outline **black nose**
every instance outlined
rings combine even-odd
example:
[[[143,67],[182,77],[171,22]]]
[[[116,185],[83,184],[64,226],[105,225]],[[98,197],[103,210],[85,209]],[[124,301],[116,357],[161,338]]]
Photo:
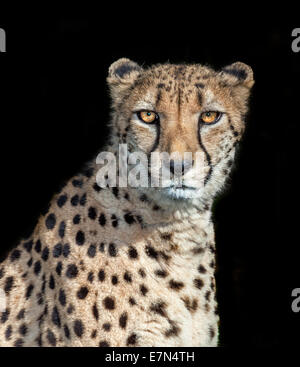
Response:
[[[187,160],[179,161],[174,161],[172,158],[170,161],[170,171],[174,176],[174,174],[178,176],[179,175],[184,175],[184,173],[188,173],[187,172],[192,166],[194,161]]]

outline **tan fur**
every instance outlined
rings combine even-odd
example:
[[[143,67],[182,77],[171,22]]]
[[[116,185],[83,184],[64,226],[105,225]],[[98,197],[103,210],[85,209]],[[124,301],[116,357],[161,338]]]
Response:
[[[128,59],[120,59],[110,67],[108,77],[112,98],[111,141],[105,149],[118,155],[118,144],[126,142],[132,151],[137,150],[149,154],[157,141],[154,151],[199,153],[203,159],[201,187],[196,190],[194,196],[178,200],[168,196],[160,188],[136,188],[100,189],[95,186],[95,178],[99,167],[94,163],[89,164],[90,174],[80,174],[72,178],[53,199],[47,213],[41,217],[31,237],[21,242],[0,265],[0,287],[6,291],[7,309],[0,316],[0,345],[5,346],[183,346],[216,346],[218,342],[218,317],[216,308],[214,271],[215,267],[214,229],[211,219],[211,206],[216,193],[222,188],[230,170],[237,142],[241,139],[250,88],[254,85],[251,68],[241,63],[236,63],[219,72],[200,65],[157,65],[145,70]],[[200,112],[209,107],[221,109],[226,113],[219,123],[201,128],[201,145],[198,134]],[[161,116],[159,140],[157,127],[144,125],[133,116],[136,109],[148,109],[156,111]],[[76,268],[76,276],[70,277],[71,270]],[[81,185],[71,183],[75,178]],[[80,215],[80,223],[73,218]]]

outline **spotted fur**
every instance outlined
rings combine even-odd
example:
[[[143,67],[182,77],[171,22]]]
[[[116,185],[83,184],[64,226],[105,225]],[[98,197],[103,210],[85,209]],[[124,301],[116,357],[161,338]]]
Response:
[[[215,296],[215,250],[211,208],[216,193],[222,189],[232,166],[236,147],[242,136],[249,92],[254,82],[251,68],[241,63],[236,63],[218,72],[200,65],[158,65],[144,69],[128,59],[120,59],[110,67],[108,79],[112,98],[111,137],[106,149],[117,155],[118,143],[127,143],[131,150],[138,150],[149,154],[154,151],[179,152],[199,152],[203,158],[201,186],[187,194],[183,190],[179,196],[157,188],[100,188],[96,182],[97,165],[93,162],[81,173],[72,178],[52,200],[47,212],[41,216],[33,234],[12,250],[0,265],[0,287],[6,292],[7,308],[0,315],[0,345],[8,346],[216,346],[218,342],[218,317]],[[137,121],[133,111],[142,108],[154,110],[161,115],[159,126],[147,126]],[[202,126],[199,121],[199,113],[208,108],[222,109],[225,113],[220,122],[211,126]]]

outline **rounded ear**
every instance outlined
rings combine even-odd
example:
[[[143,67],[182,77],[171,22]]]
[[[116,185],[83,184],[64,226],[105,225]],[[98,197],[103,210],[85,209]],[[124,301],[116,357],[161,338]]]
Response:
[[[131,86],[141,73],[143,69],[136,63],[126,58],[121,58],[113,63],[109,68],[107,80],[113,98],[118,98]]]
[[[254,84],[253,72],[251,67],[241,62],[236,62],[223,68],[220,74],[223,79],[229,84],[234,86],[235,85],[242,85],[250,89]]]

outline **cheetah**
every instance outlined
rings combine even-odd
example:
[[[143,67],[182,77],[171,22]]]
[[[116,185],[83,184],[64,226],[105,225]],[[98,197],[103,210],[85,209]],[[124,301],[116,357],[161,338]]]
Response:
[[[193,160],[185,166],[185,160],[171,159],[169,168],[171,177],[169,187],[114,185],[99,186],[97,176],[100,166],[96,159],[88,163],[80,173],[71,178],[53,198],[45,212],[41,215],[33,233],[8,252],[0,267],[0,288],[5,296],[5,308],[0,311],[0,346],[25,346],[182,347],[217,346],[219,337],[215,277],[215,244],[212,217],[212,205],[217,194],[224,188],[233,165],[236,149],[243,135],[250,91],[254,83],[252,68],[238,61],[217,71],[208,66],[197,64],[158,64],[145,68],[123,57],[110,66],[107,79],[111,96],[110,135],[104,150],[118,158],[120,144],[127,144],[129,152],[143,152],[148,158],[152,152],[177,152],[182,157],[185,152],[197,153],[201,160],[197,185],[187,176],[195,169]],[[175,183],[179,166],[184,168],[184,183],[181,187]],[[150,175],[151,163],[144,167],[145,176]]]

